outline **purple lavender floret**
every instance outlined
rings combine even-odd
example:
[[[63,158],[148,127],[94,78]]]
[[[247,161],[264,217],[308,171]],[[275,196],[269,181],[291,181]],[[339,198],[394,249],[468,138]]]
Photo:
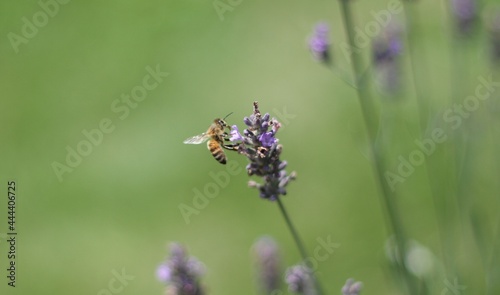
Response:
[[[347,280],[341,291],[343,295],[359,295],[361,291],[363,285],[362,282],[355,282],[354,279],[351,278]]]
[[[172,243],[170,246],[170,255],[166,261],[158,267],[157,272],[156,272],[158,280],[167,285],[167,294],[178,295],[203,295],[204,292],[199,282],[199,278],[204,274],[204,265],[194,257],[188,256],[184,247],[176,243]]]
[[[228,139],[231,141],[242,141],[243,139],[242,135],[240,134],[237,126],[235,125],[234,124],[231,128],[230,135],[232,136]]]
[[[475,0],[451,0],[451,7],[453,15],[455,19],[456,25],[456,29],[459,35],[466,36],[472,32],[474,24],[477,18],[477,9]]]
[[[272,146],[273,144],[277,142],[277,140],[274,136],[274,132],[270,131],[271,132],[266,132],[262,134],[259,136],[259,140],[262,144],[263,146],[268,148]]]
[[[277,199],[280,195],[286,195],[286,187],[291,180],[295,179],[295,171],[289,174],[285,171],[286,165],[286,161],[281,161],[279,157],[283,148],[276,136],[281,125],[276,119],[272,118],[267,113],[262,116],[258,108],[258,103],[254,101],[254,109],[253,114],[243,120],[248,128],[243,131],[243,135],[241,135],[236,126],[233,126],[230,140],[238,145],[237,149],[238,153],[246,156],[250,162],[247,166],[247,172],[249,176],[255,175],[263,178],[264,182],[262,184],[254,181],[249,181],[249,186],[258,188],[260,192],[260,197],[273,201]]]
[[[319,23],[315,27],[313,35],[309,41],[309,47],[314,58],[319,61],[327,63],[330,61],[329,51],[330,43],[328,38],[329,28],[327,24],[323,23]]]

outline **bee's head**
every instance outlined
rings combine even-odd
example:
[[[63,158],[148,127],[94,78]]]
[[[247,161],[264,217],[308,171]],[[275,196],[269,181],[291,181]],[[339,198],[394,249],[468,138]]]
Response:
[[[213,121],[218,125],[222,127],[224,127],[228,126],[227,123],[222,119],[218,118]]]
[[[232,112],[231,112],[222,119],[218,118],[214,120],[215,123],[222,127],[224,127],[228,126],[228,125],[225,120],[228,116],[232,114]]]

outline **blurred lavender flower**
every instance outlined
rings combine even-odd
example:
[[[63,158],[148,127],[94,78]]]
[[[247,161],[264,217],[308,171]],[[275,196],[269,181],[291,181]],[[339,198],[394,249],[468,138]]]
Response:
[[[281,281],[281,270],[279,252],[276,242],[271,237],[263,236],[253,244],[253,250],[257,267],[258,277],[258,283],[263,294],[273,294],[273,291],[279,290]]]
[[[304,295],[313,295],[318,294],[314,288],[314,282],[311,273],[310,269],[303,265],[296,265],[287,269],[285,276],[285,280],[288,286],[289,291],[299,294]]]
[[[373,41],[373,62],[377,83],[383,93],[394,95],[401,89],[400,57],[403,47],[401,36],[403,30],[400,24],[392,21],[386,28],[383,34]]]
[[[204,292],[199,282],[199,278],[204,274],[204,265],[194,257],[188,257],[185,248],[179,244],[173,242],[170,246],[170,256],[164,263],[159,266],[156,273],[158,280],[168,285],[166,293],[170,295],[203,295]]]
[[[455,20],[457,33],[462,36],[466,36],[470,35],[473,31],[473,27],[476,20],[477,16],[476,0],[451,0],[451,8],[453,16]]]
[[[260,189],[260,197],[269,200],[274,201],[281,195],[286,195],[286,187],[290,180],[294,180],[296,176],[295,172],[288,174],[285,170],[288,162],[279,159],[283,146],[278,144],[278,140],[275,136],[281,125],[275,118],[270,119],[268,112],[263,117],[258,108],[258,102],[254,102],[254,107],[253,114],[243,119],[248,128],[244,130],[242,136],[236,126],[232,126],[230,141],[238,143],[237,151],[248,158],[250,162],[247,166],[247,172],[249,176],[255,175],[263,178],[264,183],[260,184],[254,181],[249,181],[249,186]]]
[[[320,23],[315,26],[313,36],[309,40],[309,47],[314,58],[321,62],[329,63],[330,61],[329,49],[330,45],[328,37],[329,29],[328,25],[325,23]]]
[[[363,285],[362,282],[355,282],[354,279],[351,278],[347,280],[341,291],[343,295],[359,295]]]

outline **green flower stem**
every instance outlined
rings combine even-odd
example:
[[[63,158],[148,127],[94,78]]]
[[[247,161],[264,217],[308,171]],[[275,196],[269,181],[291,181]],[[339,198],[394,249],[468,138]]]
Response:
[[[371,157],[373,163],[374,173],[379,185],[381,202],[386,211],[388,226],[392,231],[396,240],[397,248],[396,254],[400,272],[404,278],[410,294],[416,294],[417,290],[413,279],[407,269],[405,264],[406,250],[405,244],[406,238],[405,238],[401,220],[395,203],[395,199],[391,198],[392,192],[384,178],[383,154],[375,147],[375,142],[377,134],[377,117],[375,113],[375,108],[368,89],[367,80],[362,77],[363,70],[361,56],[353,50],[351,54],[351,62],[354,79],[355,84],[364,122],[368,135]],[[340,0],[342,17],[349,45],[351,49],[355,49],[354,35],[354,24],[350,7],[351,0]]]
[[[305,262],[310,256],[308,256],[303,243],[299,236],[297,231],[294,226],[282,202],[280,196],[279,198],[278,196],[277,201],[280,211],[282,214],[295,242],[297,246],[303,261]],[[311,271],[311,275],[314,281],[314,283],[316,287],[317,294],[320,295],[325,294],[322,289],[320,284],[318,280],[315,276]]]

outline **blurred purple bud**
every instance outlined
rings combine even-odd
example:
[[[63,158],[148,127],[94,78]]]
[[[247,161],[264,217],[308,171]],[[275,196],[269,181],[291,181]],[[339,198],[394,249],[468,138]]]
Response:
[[[347,280],[341,291],[343,295],[359,295],[363,285],[362,284],[361,282],[355,282],[353,278],[352,280],[351,278]]]
[[[204,265],[194,257],[188,257],[185,248],[177,243],[172,243],[170,246],[170,255],[164,263],[157,268],[157,276],[159,280],[167,285],[167,293],[174,295],[203,295],[204,292],[199,282],[200,277],[204,272]]]
[[[328,25],[325,23],[318,23],[315,28],[313,35],[309,41],[309,47],[314,58],[318,61],[328,63],[330,60],[329,53],[329,49],[330,45],[328,37],[329,29]]]
[[[285,282],[287,283],[289,291],[305,295],[309,295],[316,294],[314,287],[314,283],[311,275],[311,271],[306,267],[302,265],[296,265],[287,269],[285,275]]]
[[[401,85],[400,56],[403,50],[401,36],[403,29],[399,23],[392,21],[385,29],[382,35],[373,40],[373,60],[376,82],[382,92],[394,96],[402,89]]]
[[[270,294],[274,291],[279,289],[281,281],[281,266],[278,247],[275,241],[270,237],[266,236],[262,237],[254,243],[253,248],[257,270],[259,286],[264,294]]]
[[[477,16],[476,0],[451,0],[451,7],[452,13],[455,19],[457,33],[462,36],[467,36],[471,34],[473,30],[474,24],[476,20]]]
[[[157,268],[156,275],[159,281],[166,283],[171,279],[171,269],[167,265],[163,264]]]

